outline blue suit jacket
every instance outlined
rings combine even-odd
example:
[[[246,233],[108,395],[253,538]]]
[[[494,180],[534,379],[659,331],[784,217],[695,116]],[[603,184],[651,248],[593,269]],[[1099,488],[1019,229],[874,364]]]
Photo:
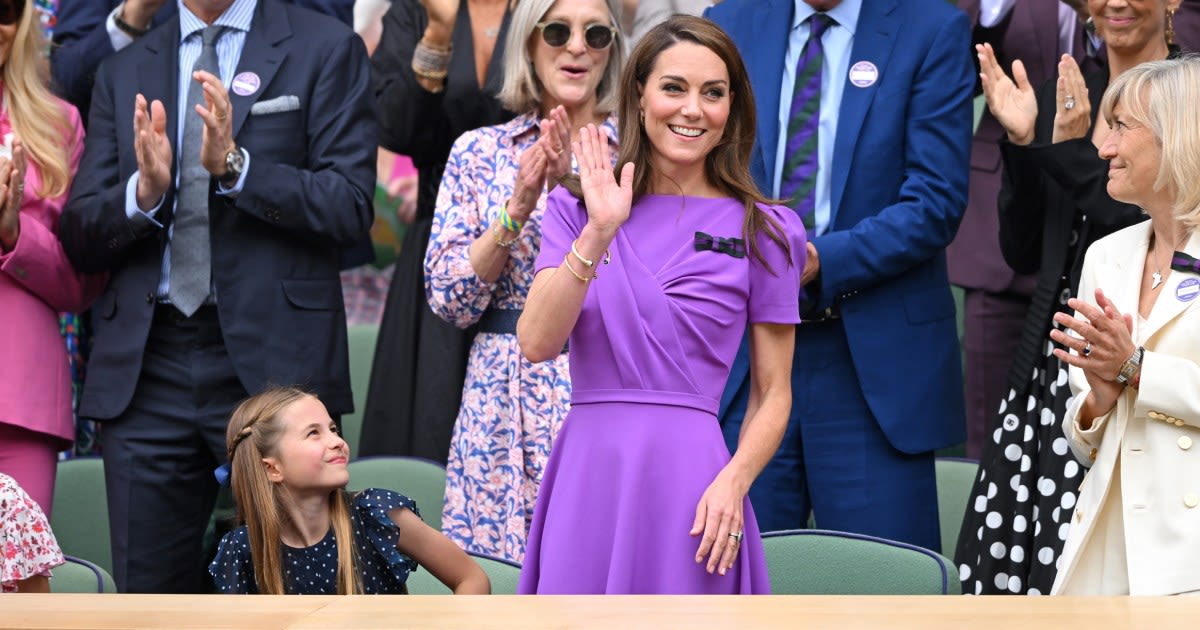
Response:
[[[234,139],[251,157],[242,192],[234,200],[209,192],[212,270],[224,343],[244,389],[254,393],[268,383],[307,385],[320,394],[331,414],[351,411],[344,309],[338,271],[338,248],[362,238],[371,226],[377,136],[367,56],[362,40],[345,26],[328,17],[275,0],[260,0],[235,73],[255,72],[262,86],[248,97],[230,91]],[[105,61],[98,70],[85,152],[61,221],[60,238],[76,269],[110,273],[110,283],[93,308],[95,339],[79,413],[89,418],[110,419],[124,412],[133,395],[154,308],[167,230],[150,226],[135,232],[125,214],[125,186],[137,167],[133,144],[133,113],[136,93],[163,101],[168,118],[166,131],[176,158],[179,27],[177,16]],[[254,103],[286,96],[298,98],[299,110],[251,114]],[[168,226],[176,191],[172,185],[156,219]]]
[[[892,444],[903,452],[922,452],[961,442],[965,437],[963,386],[954,305],[947,278],[945,247],[954,237],[966,204],[975,76],[967,16],[944,0],[864,0],[849,62],[871,61],[878,70],[879,80],[865,89],[847,83],[840,107],[831,170],[831,227],[825,234],[811,240],[820,254],[820,278],[803,289],[822,309],[838,303],[860,384],[871,410]],[[707,13],[731,35],[745,58],[758,106],[758,129],[750,170],[762,190],[770,191],[777,143],[780,85],[793,11],[793,0],[726,0]],[[728,407],[733,393],[748,377],[748,357],[744,347],[737,357],[721,406],[722,419],[745,411]],[[805,361],[803,344],[798,346],[795,361]]]

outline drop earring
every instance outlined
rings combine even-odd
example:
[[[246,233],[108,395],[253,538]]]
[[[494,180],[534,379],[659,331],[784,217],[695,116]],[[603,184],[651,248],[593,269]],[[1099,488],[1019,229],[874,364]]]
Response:
[[[1175,45],[1174,38],[1173,17],[1175,13],[1176,9],[1169,9],[1167,13],[1166,22],[1165,40],[1169,47]]]

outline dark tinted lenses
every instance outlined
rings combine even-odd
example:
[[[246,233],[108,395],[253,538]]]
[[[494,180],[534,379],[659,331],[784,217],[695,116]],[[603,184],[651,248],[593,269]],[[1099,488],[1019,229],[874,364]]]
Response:
[[[10,25],[16,23],[20,18],[23,12],[25,4],[25,0],[0,0],[0,25]]]
[[[568,24],[561,22],[549,22],[536,25],[542,30],[542,37],[546,44],[552,47],[561,47],[567,44],[571,35],[571,29]],[[587,46],[593,49],[600,50],[604,49],[611,45],[614,35],[612,27],[599,24],[593,24],[585,28],[584,39]]]

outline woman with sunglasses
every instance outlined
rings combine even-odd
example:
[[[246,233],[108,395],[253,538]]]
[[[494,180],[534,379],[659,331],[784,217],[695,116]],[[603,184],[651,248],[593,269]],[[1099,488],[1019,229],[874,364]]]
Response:
[[[502,64],[506,36],[516,0],[394,0],[382,19],[382,35],[371,61],[381,125],[380,145],[391,152],[411,156],[419,174],[415,220],[405,233],[392,276],[382,319],[363,419],[358,455],[412,455],[444,463],[454,421],[458,412],[467,358],[474,330],[463,331],[437,317],[429,308],[424,290],[423,257],[427,246],[439,182],[453,141],[466,131],[511,120],[513,113],[503,107],[497,97],[503,82]]]
[[[615,177],[608,144],[593,125],[583,132],[576,148],[580,176],[549,195],[535,277],[518,328],[521,350],[532,361],[550,360],[570,337],[573,404],[548,464],[533,523],[519,589],[523,593],[630,593],[747,594],[769,592],[764,554],[747,492],[782,440],[791,404],[791,368],[806,236],[798,214],[787,208],[767,204],[748,172],[756,116],[749,78],[732,40],[707,19],[676,15],[650,31],[637,46],[621,80],[619,180]],[[753,388],[737,452],[730,458],[716,415],[718,400],[744,332],[749,329]]]
[[[461,404],[449,450],[443,524],[444,533],[467,550],[521,562],[543,467],[569,404],[570,390],[566,350],[561,343],[552,360],[536,365],[524,360],[517,345],[515,326],[524,304],[540,242],[540,225],[547,190],[572,171],[571,140],[585,124],[602,127],[607,142],[615,142],[615,90],[625,54],[615,32],[616,0],[523,0],[514,12],[506,46],[505,83],[499,95],[506,108],[522,113],[510,122],[465,133],[453,146],[439,192],[425,265],[427,298],[435,313],[463,329],[478,325],[468,364]]]
[[[87,278],[74,272],[57,239],[58,220],[82,152],[83,131],[77,109],[51,95],[42,51],[44,37],[31,0],[0,0],[0,217],[0,345],[4,358],[0,363],[0,469],[17,480],[49,516],[58,452],[70,446],[74,438],[71,386],[66,344],[60,334],[58,312],[85,310],[102,287],[102,278]]]

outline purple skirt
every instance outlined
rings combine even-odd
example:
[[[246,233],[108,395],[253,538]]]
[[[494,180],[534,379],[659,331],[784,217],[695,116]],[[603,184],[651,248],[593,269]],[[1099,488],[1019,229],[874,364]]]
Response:
[[[748,498],[744,503],[744,539],[734,567],[724,575],[710,574],[694,559],[701,537],[689,535],[701,495],[730,458],[714,415],[689,406],[648,403],[575,401],[555,443],[542,482],[527,545],[519,590],[520,594],[769,594],[769,580],[759,531]]]

